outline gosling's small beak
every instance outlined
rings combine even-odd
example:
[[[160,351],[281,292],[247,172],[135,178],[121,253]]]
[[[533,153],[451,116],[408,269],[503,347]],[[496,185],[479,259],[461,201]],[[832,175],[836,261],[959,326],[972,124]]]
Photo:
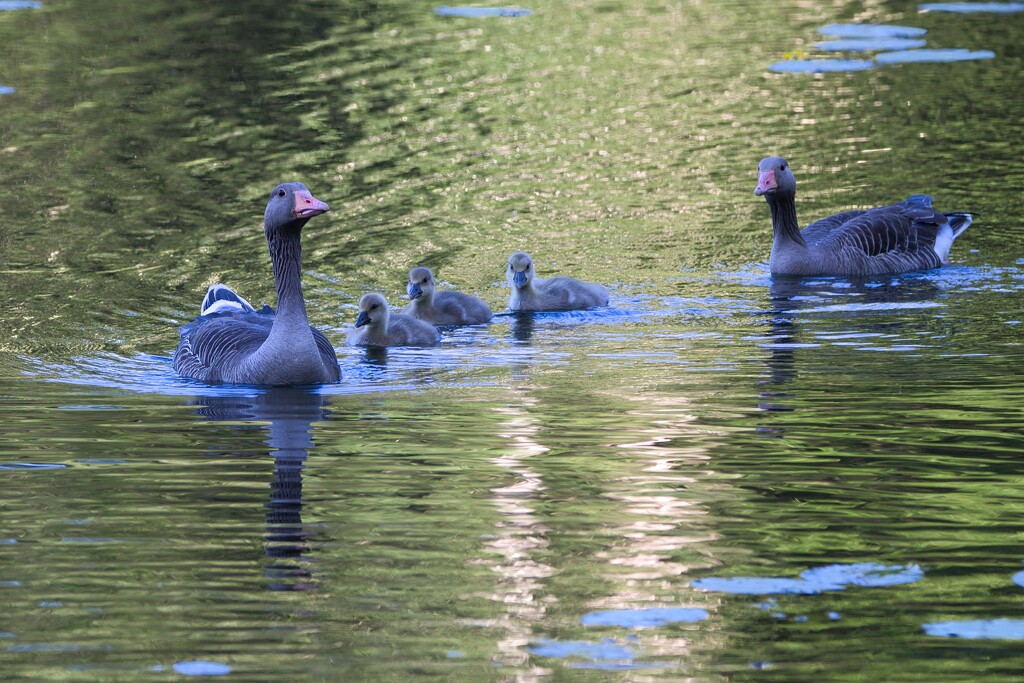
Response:
[[[309,218],[323,214],[329,210],[329,205],[313,197],[309,191],[296,191],[294,194],[294,204],[293,213],[296,218]]]
[[[414,300],[418,298],[422,295],[422,289],[418,283],[409,283],[407,287],[407,292],[409,300]]]
[[[515,271],[513,277],[513,281],[516,287],[520,288],[524,287],[527,283],[527,276],[525,271]]]
[[[754,194],[757,196],[774,193],[778,187],[774,171],[772,170],[759,172],[758,182]]]
[[[370,318],[369,314],[365,311],[360,311],[357,318],[355,324],[356,329],[370,323]]]

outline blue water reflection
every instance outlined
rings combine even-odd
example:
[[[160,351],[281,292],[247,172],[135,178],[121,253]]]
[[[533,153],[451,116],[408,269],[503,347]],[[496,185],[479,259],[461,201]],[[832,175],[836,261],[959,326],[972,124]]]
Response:
[[[768,68],[772,71],[780,73],[821,73],[862,71],[874,68],[875,64],[872,60],[817,59],[807,60],[784,60],[773,63]]]
[[[0,11],[10,11],[28,9],[37,9],[42,8],[43,3],[36,0],[0,0]]]
[[[670,623],[687,622],[697,622],[708,618],[708,611],[698,608],[664,607],[656,608],[622,609],[592,612],[584,615],[580,620],[581,624],[585,626],[618,626],[630,628],[659,627]]]
[[[854,24],[829,24],[818,29],[819,34],[844,38],[871,39],[898,38],[915,38],[927,34],[927,29],[915,27],[892,25]]]
[[[875,55],[875,60],[882,64],[920,63],[939,62],[953,62],[991,59],[996,56],[994,52],[989,50],[945,49],[915,49],[893,52],[885,52]]]
[[[690,585],[701,590],[749,595],[792,594],[817,594],[822,592],[843,590],[846,586],[885,587],[916,582],[923,578],[924,571],[917,565],[885,565],[877,563],[857,563],[853,564],[834,564],[802,571],[799,579],[768,577],[733,577],[727,578],[709,577],[692,581]]]
[[[63,464],[43,463],[19,462],[7,462],[5,463],[0,463],[0,469],[7,470],[37,470],[60,469],[67,467]]]
[[[1012,639],[1017,640],[1024,639],[1024,620],[1002,618],[998,619],[989,619],[954,621],[925,623],[921,626],[927,635],[951,638],[978,639]]]
[[[1014,13],[1024,11],[1024,3],[1014,2],[953,2],[949,3],[927,3],[919,5],[919,11],[926,12],[977,13]]]
[[[863,52],[880,51],[905,50],[923,47],[927,41],[907,38],[880,38],[876,39],[842,39],[816,42],[814,46],[822,50]]]
[[[521,8],[509,7],[499,8],[468,6],[439,6],[433,11],[440,16],[455,17],[480,18],[499,17],[522,17],[532,14],[532,10]]]
[[[229,674],[232,670],[230,666],[222,663],[206,661],[186,661],[174,663],[173,670],[178,674],[190,676],[220,676]]]
[[[835,564],[809,569],[800,573],[801,578],[812,583],[833,584],[842,586],[885,587],[917,582],[924,577],[924,571],[917,565],[883,565],[875,563],[858,563],[856,564]]]

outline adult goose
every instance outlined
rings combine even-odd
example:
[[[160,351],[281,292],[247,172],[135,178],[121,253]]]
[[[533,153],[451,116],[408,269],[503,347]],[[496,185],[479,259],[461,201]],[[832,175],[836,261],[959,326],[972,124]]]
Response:
[[[755,195],[764,196],[770,208],[774,234],[769,268],[773,275],[813,276],[826,275],[860,276],[878,274],[893,274],[939,267],[945,264],[953,241],[970,226],[973,219],[970,213],[942,213],[932,209],[933,198],[928,195],[914,195],[899,203],[874,209],[846,211],[819,220],[800,230],[795,205],[796,181],[790,166],[783,157],[773,156],[761,160]]]
[[[524,252],[516,252],[509,257],[506,277],[512,288],[508,304],[511,311],[561,311],[576,310],[608,305],[609,300],[608,291],[604,286],[562,276],[542,279],[537,277],[531,256]]]
[[[347,337],[347,344],[354,346],[431,346],[440,342],[440,335],[433,325],[413,317],[400,313],[390,313],[386,298],[380,293],[373,292],[364,295],[359,302],[359,312],[354,328]]]
[[[407,293],[411,303],[403,309],[402,313],[438,326],[483,324],[491,320],[492,312],[488,304],[479,298],[454,291],[436,291],[436,285],[432,271],[425,267],[417,267],[410,270],[408,277]]]
[[[296,385],[334,382],[340,380],[340,370],[334,349],[323,334],[309,325],[301,285],[301,230],[308,220],[329,210],[328,205],[314,197],[301,182],[279,184],[271,194],[264,214],[264,231],[269,250],[277,292],[278,313],[267,307],[257,311],[244,299],[223,285],[214,285],[208,290],[198,319],[180,328],[181,338],[173,360],[174,369],[184,376],[211,383],[278,385]]]

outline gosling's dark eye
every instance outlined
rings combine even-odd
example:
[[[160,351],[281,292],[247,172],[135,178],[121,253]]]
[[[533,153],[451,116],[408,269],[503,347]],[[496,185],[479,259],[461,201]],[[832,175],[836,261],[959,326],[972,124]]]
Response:
[[[378,308],[378,304],[373,304],[372,306],[371,304],[370,310],[374,310]]]
[[[780,167],[779,171],[785,171],[786,169],[786,164],[782,164]]]
[[[528,271],[530,269],[530,265],[528,264],[525,269],[526,270]]]
[[[278,197],[285,197],[287,192],[283,189],[278,189],[277,194]]]

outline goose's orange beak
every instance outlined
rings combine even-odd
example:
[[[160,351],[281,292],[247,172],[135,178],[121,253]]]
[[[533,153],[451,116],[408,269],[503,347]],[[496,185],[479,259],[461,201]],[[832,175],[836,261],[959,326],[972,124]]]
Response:
[[[294,193],[294,204],[293,213],[296,218],[309,218],[323,214],[329,210],[329,205],[315,198],[307,191],[298,191]]]
[[[760,196],[774,192],[778,187],[773,169],[759,173],[758,183],[753,194]]]

